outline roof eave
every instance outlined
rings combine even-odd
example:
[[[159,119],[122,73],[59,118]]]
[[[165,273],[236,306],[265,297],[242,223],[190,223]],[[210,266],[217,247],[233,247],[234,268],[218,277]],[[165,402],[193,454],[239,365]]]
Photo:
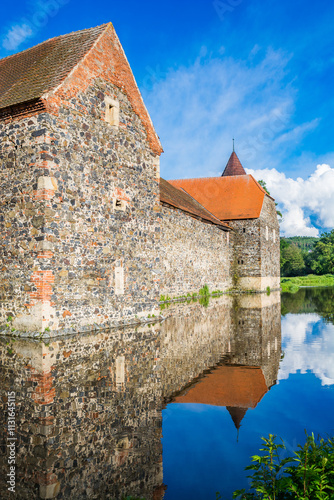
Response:
[[[202,221],[206,223],[211,223],[209,224],[215,225],[219,227],[223,230],[228,232],[232,230],[232,228],[226,223],[217,219],[217,222],[214,221],[208,218],[203,217],[198,215],[183,208],[175,204],[168,200],[165,200],[161,198],[159,203],[163,203],[179,210],[180,210],[188,215],[192,216],[192,217]]]

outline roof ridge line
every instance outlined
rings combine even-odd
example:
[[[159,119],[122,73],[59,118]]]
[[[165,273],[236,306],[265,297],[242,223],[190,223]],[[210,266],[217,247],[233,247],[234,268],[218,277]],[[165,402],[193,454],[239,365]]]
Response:
[[[18,52],[16,52],[0,59],[0,64],[2,63],[1,62],[9,59],[16,56],[29,51],[43,44],[51,41],[57,39],[70,36],[74,34],[78,33],[99,28],[103,26],[108,26],[108,24],[113,24],[110,22],[93,27],[89,28],[85,28],[81,30],[75,31],[70,32],[70,33],[59,35],[57,35],[25,49]]]
[[[166,201],[162,200],[162,202],[174,207],[191,216],[196,216],[202,219],[212,223],[213,221],[209,220],[211,219],[206,219],[203,217],[199,215],[195,214],[184,208],[181,208],[175,204],[169,201]],[[215,220],[219,223],[219,225],[227,230],[231,230],[232,228],[224,221],[219,219],[214,216],[213,216]],[[211,214],[210,212],[205,209],[207,212]],[[206,207],[204,207],[200,204],[204,209]]]
[[[268,193],[259,183],[253,176],[252,174],[248,174],[253,180],[256,184],[264,193],[266,195],[270,198],[275,201],[275,198],[274,198],[269,194]]]
[[[77,68],[86,58],[91,51],[96,45],[100,40],[100,39],[105,33],[110,26],[114,27],[113,26],[111,22],[110,22],[103,24],[96,27],[83,30],[81,30],[74,32],[69,33],[71,34],[65,35],[60,35],[63,36],[67,36],[73,34],[79,33],[81,31],[87,31],[90,29],[95,29],[101,27],[105,27],[98,36],[94,42],[91,46],[85,53],[84,55],[71,70],[70,72],[66,74],[65,78],[54,88],[44,93],[41,97],[41,99],[45,99],[51,95],[57,92],[65,82],[73,73]],[[61,37],[57,37],[55,38],[59,38]]]
[[[223,176],[216,176],[214,177],[203,177],[191,178],[173,179],[169,179],[168,182],[170,181],[174,181],[176,182],[181,181],[200,180],[211,179],[209,180],[218,179],[224,178]],[[225,179],[227,177],[242,177],[251,176],[251,174],[247,174],[247,172],[245,175],[231,176],[225,176]]]

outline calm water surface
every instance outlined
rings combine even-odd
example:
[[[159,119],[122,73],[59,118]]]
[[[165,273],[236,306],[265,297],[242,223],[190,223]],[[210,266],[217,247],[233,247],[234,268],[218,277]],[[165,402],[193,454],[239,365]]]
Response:
[[[305,431],[325,436],[334,432],[334,290],[326,288],[312,289],[301,289],[297,294],[282,294],[281,351],[279,359],[273,351],[266,361],[265,339],[273,336],[266,329],[270,323],[258,322],[262,337],[262,353],[259,352],[259,364],[265,374],[262,361],[272,363],[272,379],[268,381],[268,391],[259,398],[257,393],[252,405],[242,401],[244,394],[235,403],[239,409],[247,407],[247,412],[236,421],[229,409],[229,392],[226,401],[219,401],[214,405],[203,404],[199,401],[186,403],[170,403],[163,412],[163,440],[164,480],[167,485],[165,499],[215,499],[214,492],[220,491],[226,499],[232,498],[232,492],[239,487],[248,487],[248,481],[243,468],[250,463],[249,456],[257,453],[262,437],[271,433],[282,437],[290,454],[305,440]],[[270,313],[274,322],[277,310],[272,307]],[[246,376],[243,382],[252,390],[250,382]],[[232,387],[236,392],[239,387]],[[226,384],[230,382],[226,376]]]
[[[0,338],[0,371],[1,391],[0,410],[1,440],[0,471],[0,498],[118,499],[131,494],[151,500],[168,499],[215,500],[215,492],[220,491],[224,499],[231,499],[233,490],[249,485],[244,468],[249,462],[249,457],[258,451],[261,437],[273,433],[283,438],[290,453],[305,439],[305,431],[323,435],[334,434],[334,289],[301,289],[296,295],[278,294],[237,297],[224,296],[207,304],[192,303],[172,306],[174,315],[161,324],[56,340],[49,343],[17,340],[14,344]],[[15,393],[15,494],[8,491],[7,476],[11,430],[8,426],[8,393]]]

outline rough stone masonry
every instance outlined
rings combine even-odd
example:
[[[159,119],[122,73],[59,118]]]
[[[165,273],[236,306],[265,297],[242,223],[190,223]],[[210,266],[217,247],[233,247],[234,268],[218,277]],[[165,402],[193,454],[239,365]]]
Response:
[[[112,26],[107,25],[84,60],[80,62],[59,88],[43,97],[43,110],[31,110],[28,116],[4,117],[0,125],[1,149],[1,189],[2,195],[1,226],[1,305],[3,322],[9,316],[13,317],[12,327],[19,330],[40,331],[49,330],[91,329],[93,324],[107,326],[116,320],[123,321],[156,312],[159,298],[159,285],[156,270],[159,266],[160,207],[159,202],[159,174],[157,166],[157,154],[161,149],[153,132],[149,130],[150,120],[143,105],[131,72]],[[109,123],[107,106],[116,102],[118,111],[118,123]],[[71,40],[73,51],[79,41]],[[116,80],[122,76],[123,80],[121,84]],[[111,72],[110,61],[115,73]]]
[[[58,37],[0,61],[0,184],[1,188],[0,235],[0,302],[2,331],[60,334],[110,327],[118,323],[126,324],[157,315],[160,293],[181,294],[194,291],[208,283],[211,289],[227,289],[232,286],[234,242],[242,246],[230,221],[222,222],[197,203],[196,207],[185,210],[176,203],[160,204],[160,187],[159,158],[162,148],[113,26],[109,24]],[[257,277],[280,275],[275,263],[257,266]],[[185,194],[187,206],[192,206],[191,196]],[[261,279],[253,285],[263,290]],[[253,260],[261,263],[261,251]],[[173,245],[173,237],[178,234],[179,240]]]

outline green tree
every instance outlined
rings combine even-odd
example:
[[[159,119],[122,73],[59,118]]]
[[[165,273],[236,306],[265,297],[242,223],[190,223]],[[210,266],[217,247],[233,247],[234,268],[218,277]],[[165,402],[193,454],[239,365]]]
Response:
[[[302,252],[298,247],[293,244],[289,244],[282,239],[281,242],[281,272],[282,276],[297,276],[302,274],[305,268],[305,264]]]
[[[319,275],[324,274],[334,274],[334,228],[331,232],[323,234],[315,245],[313,249],[308,258],[310,267],[314,273]]]
[[[284,268],[286,263],[286,259],[285,250],[287,248],[291,245],[285,238],[281,238],[280,241],[280,263],[281,275],[284,275]]]

